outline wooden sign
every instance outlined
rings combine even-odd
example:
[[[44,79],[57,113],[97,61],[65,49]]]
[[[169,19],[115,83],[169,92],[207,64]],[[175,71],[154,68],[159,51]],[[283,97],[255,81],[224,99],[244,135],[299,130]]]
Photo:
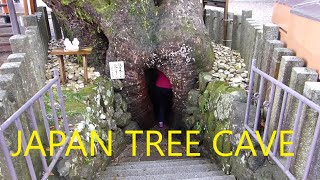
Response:
[[[124,79],[125,77],[124,62],[122,61],[118,61],[114,62],[109,62],[110,74],[111,79]]]

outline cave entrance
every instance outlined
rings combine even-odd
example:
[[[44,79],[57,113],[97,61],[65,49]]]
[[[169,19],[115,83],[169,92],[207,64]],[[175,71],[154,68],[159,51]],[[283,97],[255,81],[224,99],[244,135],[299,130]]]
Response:
[[[153,108],[153,115],[155,120],[155,124],[159,126],[165,126],[169,127],[172,125],[173,119],[172,105],[173,95],[172,90],[171,83],[168,77],[161,71],[155,68],[150,68],[145,70],[144,75],[145,73],[145,79],[148,92],[147,94],[152,104]]]

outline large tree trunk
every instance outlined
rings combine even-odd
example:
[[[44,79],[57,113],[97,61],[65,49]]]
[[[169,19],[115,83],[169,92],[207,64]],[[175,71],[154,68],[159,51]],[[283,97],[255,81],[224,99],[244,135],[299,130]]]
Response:
[[[169,78],[172,84],[174,93],[174,100],[173,109],[175,122],[181,118],[182,111],[185,107],[185,101],[187,97],[187,93],[190,89],[195,88],[198,72],[208,70],[212,65],[214,58],[210,42],[206,34],[202,18],[202,6],[198,0],[165,0],[159,1],[159,7],[154,5],[153,0],[83,0],[79,1],[65,0],[48,0],[49,4],[58,15],[60,22],[76,36],[92,45],[106,51],[106,74],[109,75],[108,66],[108,62],[113,61],[125,61],[126,78],[123,81],[124,85],[123,94],[127,99],[130,111],[137,122],[144,128],[149,128],[152,124],[153,118],[152,105],[148,96],[144,73],[146,69],[154,67],[164,72]],[[70,25],[70,22],[76,22],[80,24],[78,28],[75,24]],[[96,41],[101,42],[98,46]],[[101,51],[96,53],[101,54]]]

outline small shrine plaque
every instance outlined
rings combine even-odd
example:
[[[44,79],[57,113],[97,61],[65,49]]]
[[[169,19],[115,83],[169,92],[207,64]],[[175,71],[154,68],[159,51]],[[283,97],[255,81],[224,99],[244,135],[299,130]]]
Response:
[[[122,61],[118,61],[114,62],[109,62],[110,74],[111,79],[124,79],[125,77],[124,62]]]

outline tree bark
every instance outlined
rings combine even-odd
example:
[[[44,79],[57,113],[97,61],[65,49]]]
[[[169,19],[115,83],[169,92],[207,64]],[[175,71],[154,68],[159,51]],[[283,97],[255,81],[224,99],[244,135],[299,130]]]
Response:
[[[212,49],[211,44],[206,32],[202,18],[202,6],[199,0],[168,0],[156,1],[160,5],[156,7],[153,0],[88,0],[81,1],[62,0],[48,0],[49,4],[58,15],[60,21],[74,36],[81,37],[90,37],[82,39],[90,45],[94,45],[103,50],[96,53],[101,55],[102,51],[106,50],[105,60],[106,68],[106,74],[109,75],[108,63],[112,61],[125,61],[126,78],[123,80],[124,88],[122,92],[128,103],[129,110],[132,114],[134,119],[144,128],[151,128],[153,121],[153,116],[152,105],[147,93],[147,87],[144,75],[144,71],[149,68],[156,68],[166,74],[169,78],[172,84],[174,95],[174,100],[173,107],[175,127],[178,128],[182,113],[189,90],[196,87],[197,75],[200,71],[205,71],[210,69],[215,58]],[[101,44],[97,45],[96,40]]]

